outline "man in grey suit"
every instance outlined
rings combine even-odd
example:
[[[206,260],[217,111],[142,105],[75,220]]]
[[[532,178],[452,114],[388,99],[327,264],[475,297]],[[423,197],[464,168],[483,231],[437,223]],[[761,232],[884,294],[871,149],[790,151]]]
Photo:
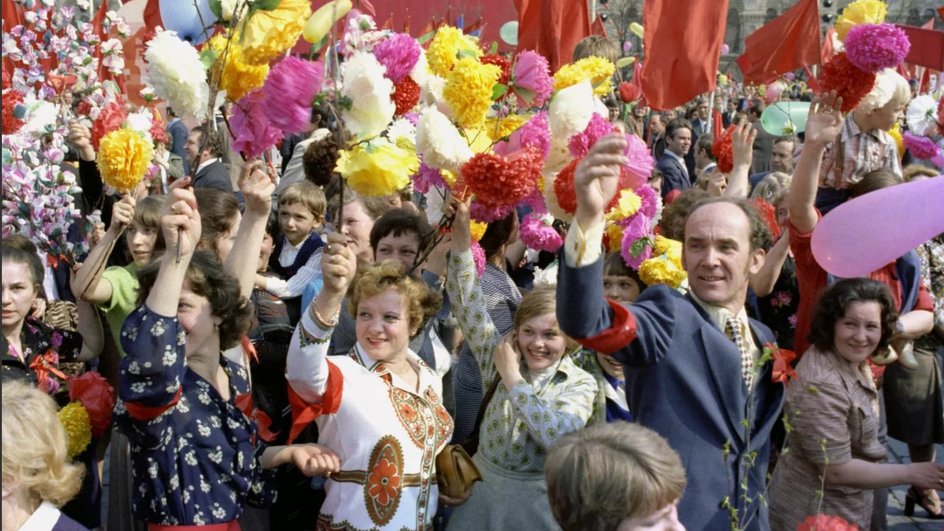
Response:
[[[768,355],[776,351],[769,328],[747,317],[744,306],[750,276],[761,269],[770,237],[762,220],[747,201],[713,197],[693,206],[685,224],[682,262],[688,275],[690,290],[686,296],[661,284],[648,288],[629,308],[604,298],[601,247],[605,207],[617,191],[625,140],[612,135],[599,141],[575,170],[577,209],[565,242],[557,291],[560,328],[588,348],[614,356],[625,368],[628,406],[639,423],[660,433],[680,455],[688,476],[688,487],[678,507],[679,519],[689,530],[747,529],[764,531],[769,528],[764,497],[769,454],[769,436],[783,405],[783,384],[774,381]]]

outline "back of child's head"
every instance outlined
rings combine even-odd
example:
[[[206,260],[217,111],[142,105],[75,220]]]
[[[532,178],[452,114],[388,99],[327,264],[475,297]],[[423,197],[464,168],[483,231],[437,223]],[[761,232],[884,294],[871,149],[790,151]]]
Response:
[[[301,204],[310,212],[316,221],[323,221],[325,216],[326,206],[327,201],[324,193],[321,188],[308,181],[300,181],[287,186],[278,196],[278,203],[279,207],[294,204]]]
[[[678,455],[660,434],[634,423],[616,422],[596,425],[565,436],[550,450],[545,463],[545,474],[551,508],[555,518],[564,531],[614,531],[625,519],[646,517],[681,499],[686,483],[685,471]]]
[[[620,57],[620,53],[615,43],[603,36],[597,35],[591,35],[578,42],[574,49],[572,60],[575,61],[593,56],[604,58],[615,64]]]

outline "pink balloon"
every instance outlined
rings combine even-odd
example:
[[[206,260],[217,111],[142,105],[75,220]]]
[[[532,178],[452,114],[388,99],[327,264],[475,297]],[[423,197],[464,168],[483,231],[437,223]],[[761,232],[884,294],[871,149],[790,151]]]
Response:
[[[722,54],[728,54],[730,50],[730,49],[729,45],[725,43],[726,44],[722,44],[721,51]]]
[[[813,231],[811,243],[813,254],[819,264],[828,272],[844,278],[865,276],[893,261],[930,239],[944,232],[944,178],[938,177],[918,180],[869,193],[840,205],[823,217]]]
[[[787,80],[792,81],[795,79],[795,74],[792,72],[787,72],[784,76]]]

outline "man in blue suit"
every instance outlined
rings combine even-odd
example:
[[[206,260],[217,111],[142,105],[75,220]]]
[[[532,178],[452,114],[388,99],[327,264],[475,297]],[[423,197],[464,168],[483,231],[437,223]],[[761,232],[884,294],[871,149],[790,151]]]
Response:
[[[761,269],[770,237],[765,225],[749,203],[728,198],[710,198],[694,206],[686,221],[682,259],[691,286],[687,296],[660,284],[648,289],[628,308],[604,299],[601,247],[605,207],[617,190],[625,140],[611,135],[599,141],[577,168],[575,176],[577,210],[566,240],[557,288],[559,325],[563,331],[587,347],[613,356],[625,366],[628,405],[639,423],[659,432],[681,456],[690,483],[678,507],[680,521],[690,530],[730,529],[734,518],[741,529],[768,530],[768,511],[762,499],[766,489],[770,433],[782,407],[783,384],[773,382],[771,364],[762,353],[773,351],[773,335],[767,327],[747,317],[744,306],[750,276]]]
[[[168,122],[166,128],[171,138],[171,147],[170,152],[182,158],[183,164],[184,175],[189,175],[189,165],[191,161],[188,158],[185,147],[189,134],[187,127],[181,120],[172,107],[167,107]]]
[[[665,151],[658,160],[656,167],[663,173],[662,197],[665,198],[667,194],[673,190],[684,190],[691,187],[693,180],[689,174],[686,164],[685,157],[691,148],[692,142],[692,126],[687,120],[677,119],[669,122],[666,127],[665,134]]]

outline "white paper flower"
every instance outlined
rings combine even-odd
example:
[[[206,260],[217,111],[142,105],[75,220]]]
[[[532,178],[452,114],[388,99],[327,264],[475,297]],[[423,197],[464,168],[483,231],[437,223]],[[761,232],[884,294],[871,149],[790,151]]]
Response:
[[[421,112],[416,129],[416,140],[417,152],[421,155],[424,163],[433,168],[449,170],[455,172],[474,155],[466,140],[444,114],[434,107],[427,107]]]
[[[567,146],[571,136],[584,130],[594,112],[600,112],[597,106],[603,104],[593,95],[593,88],[589,81],[585,81],[558,91],[551,100],[548,113],[548,119],[551,132],[551,148],[545,164],[545,174],[550,173],[555,174],[569,162],[570,156]],[[607,115],[604,107],[603,117]]]
[[[906,111],[906,118],[909,129],[914,134],[920,136],[929,136],[935,133],[937,126],[935,118],[937,103],[931,95],[923,94],[913,99],[909,104]]]
[[[387,131],[387,136],[391,142],[396,143],[401,140],[409,142],[412,146],[415,142],[416,132],[416,127],[408,120],[404,118],[399,118],[391,124]]]
[[[135,112],[128,115],[127,120],[128,125],[133,129],[145,135],[150,139],[150,131],[152,124],[152,118],[153,116],[151,112],[147,110],[142,110],[144,111]]]
[[[372,54],[364,52],[356,52],[341,67],[341,92],[350,102],[350,108],[342,110],[341,117],[348,131],[359,141],[373,138],[383,132],[393,119],[396,107],[391,98],[394,88],[392,81],[385,77],[385,68]]]
[[[868,111],[881,108],[891,101],[897,92],[901,92],[910,95],[910,88],[907,81],[902,76],[892,69],[887,68],[876,73],[874,85],[871,90],[862,100],[856,108],[861,110]]]
[[[24,102],[27,112],[24,126],[20,129],[19,133],[26,134],[37,134],[42,135],[50,132],[55,126],[57,121],[59,106],[48,101],[37,99],[33,95],[29,95]]]
[[[426,213],[428,222],[431,226],[435,227],[439,225],[445,215],[444,212],[446,191],[436,186],[431,186],[425,195],[426,201]]]
[[[193,46],[177,37],[176,31],[160,31],[148,44],[145,56],[147,62],[148,80],[158,96],[164,99],[179,113],[191,115],[201,121],[206,116],[209,97],[209,89],[206,73],[197,51]]]

